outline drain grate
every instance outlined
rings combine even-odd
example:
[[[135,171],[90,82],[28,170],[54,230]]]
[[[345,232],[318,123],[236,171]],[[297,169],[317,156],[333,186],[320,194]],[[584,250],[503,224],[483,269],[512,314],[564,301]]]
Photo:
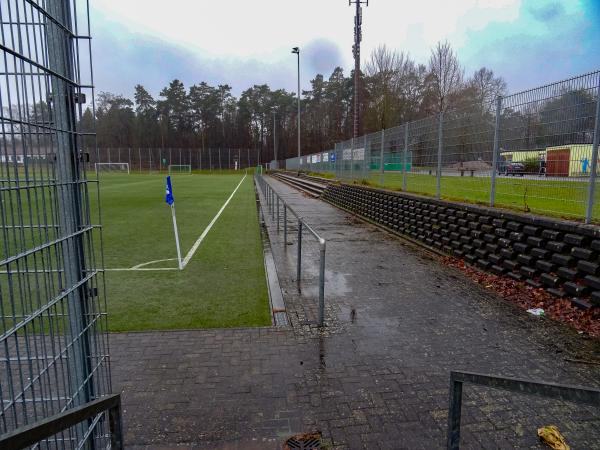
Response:
[[[306,433],[302,434],[298,434],[288,438],[285,444],[284,450],[310,450],[321,449],[321,433]]]

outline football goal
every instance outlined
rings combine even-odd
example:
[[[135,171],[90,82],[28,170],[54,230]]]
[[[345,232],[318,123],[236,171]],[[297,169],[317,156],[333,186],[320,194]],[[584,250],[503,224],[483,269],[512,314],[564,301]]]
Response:
[[[169,174],[178,173],[191,173],[191,165],[170,165],[169,164],[168,169]]]
[[[96,172],[126,172],[128,175],[130,172],[129,163],[118,163],[110,162],[112,163],[105,162],[100,163],[95,163]]]

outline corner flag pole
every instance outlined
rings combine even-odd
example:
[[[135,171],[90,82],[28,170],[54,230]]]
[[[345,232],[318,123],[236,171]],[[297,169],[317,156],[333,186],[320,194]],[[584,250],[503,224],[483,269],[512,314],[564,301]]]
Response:
[[[167,176],[166,181],[166,195],[165,200],[169,205],[171,209],[173,225],[175,237],[177,252],[178,259],[178,263],[179,271],[183,269],[179,239],[174,202],[174,198],[173,193],[170,176]]]
[[[171,206],[172,218],[174,231],[177,250],[177,253],[179,270],[183,269],[181,254],[179,238],[177,225],[175,208],[173,203]]]

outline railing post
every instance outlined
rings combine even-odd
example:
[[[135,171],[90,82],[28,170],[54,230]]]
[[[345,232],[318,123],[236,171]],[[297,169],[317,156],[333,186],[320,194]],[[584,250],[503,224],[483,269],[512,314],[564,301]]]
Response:
[[[461,415],[462,393],[462,389],[463,383],[460,381],[455,381],[451,374],[450,385],[450,402],[448,416],[448,424],[447,447],[448,450],[455,450],[459,449],[460,441],[460,425]]]
[[[139,168],[140,173],[142,170],[142,164],[141,159],[142,161],[141,154],[141,149],[142,148],[138,147],[138,152]]]
[[[381,129],[381,135],[380,156],[380,185],[383,186],[385,181],[384,168],[384,151],[385,133],[385,129]]]
[[[408,121],[405,125],[405,133],[403,158],[402,171],[403,178],[402,183],[402,190],[406,192],[407,186],[407,173],[406,175],[407,167],[408,146],[409,144],[409,125]]]
[[[443,111],[439,113],[438,139],[437,169],[436,176],[436,198],[439,199],[441,195],[441,181],[442,159],[443,135]]]
[[[319,243],[320,251],[319,286],[319,320],[318,324],[322,327],[324,323],[324,297],[325,275],[325,258],[326,244],[324,239],[320,239]]]
[[[593,142],[591,167],[589,168],[591,169],[588,191],[588,198],[585,222],[590,223],[593,217],[593,213],[595,192],[595,186],[597,175],[597,169],[600,135],[600,75],[597,90],[597,98],[595,122]]]
[[[495,203],[496,185],[497,165],[499,158],[500,120],[501,112],[502,96],[497,96],[496,108],[495,127],[494,138],[492,168],[491,179],[490,202],[490,206],[494,207]]]
[[[120,450],[124,449],[123,440],[122,426],[121,409],[121,403],[119,399],[118,404],[113,407],[109,409],[108,413],[109,417],[109,428],[111,435],[111,449]]]
[[[279,232],[280,226],[280,222],[279,205],[279,197],[277,197],[276,200],[276,207],[277,229],[278,234]]]
[[[302,223],[301,219],[298,219],[298,233],[297,256],[297,285],[299,291],[300,289],[301,267],[302,245]]]
[[[284,250],[288,249],[287,248],[287,207],[285,203],[283,203],[283,212],[284,232]]]

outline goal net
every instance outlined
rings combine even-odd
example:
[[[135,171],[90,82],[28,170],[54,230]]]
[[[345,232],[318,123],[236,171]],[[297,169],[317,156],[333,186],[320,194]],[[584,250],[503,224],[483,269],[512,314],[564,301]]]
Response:
[[[170,165],[169,164],[168,169],[169,174],[178,173],[191,173],[191,165]]]
[[[95,163],[96,172],[113,172],[130,173],[129,163]]]

